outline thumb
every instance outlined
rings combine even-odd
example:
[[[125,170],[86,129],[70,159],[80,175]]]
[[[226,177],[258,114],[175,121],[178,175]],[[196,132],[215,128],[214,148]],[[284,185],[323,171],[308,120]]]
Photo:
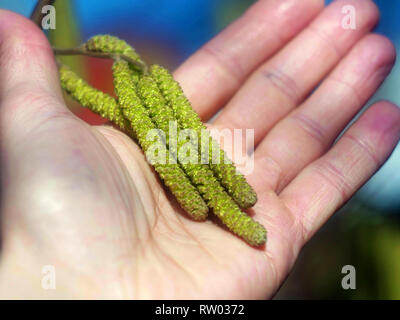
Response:
[[[44,34],[34,23],[24,17],[9,11],[0,10],[0,113],[3,141],[9,135],[14,138],[23,137],[42,122],[57,115],[70,113],[64,103],[59,84],[57,68],[51,47]]]

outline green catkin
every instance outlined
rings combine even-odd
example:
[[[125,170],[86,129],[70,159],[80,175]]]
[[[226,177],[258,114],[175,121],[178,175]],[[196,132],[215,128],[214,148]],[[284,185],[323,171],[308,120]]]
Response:
[[[263,226],[241,211],[239,207],[227,193],[216,178],[208,165],[199,163],[188,163],[182,161],[180,164],[193,183],[197,188],[209,206],[225,225],[234,233],[250,244],[256,246],[264,244],[266,240],[266,231]],[[166,106],[166,102],[153,78],[145,75],[140,78],[138,85],[138,93],[144,104],[148,109],[152,119],[159,129],[165,132],[168,142],[170,123],[176,121],[174,114],[172,109]],[[177,154],[179,154],[181,147],[188,142],[184,140],[177,143]],[[199,160],[198,150],[194,150],[197,156],[195,160]],[[176,136],[179,137],[179,128]]]
[[[119,104],[124,116],[130,123],[136,134],[139,143],[146,154],[150,147],[155,143],[147,138],[148,131],[157,129],[150,117],[147,110],[143,105],[136,93],[136,83],[131,71],[127,62],[119,60],[113,63],[114,86],[119,100]],[[202,220],[206,219],[209,210],[206,204],[196,188],[192,185],[190,181],[179,165],[171,164],[153,163],[154,168],[185,211],[195,220]]]
[[[194,163],[182,164],[161,164],[153,163],[147,151],[155,143],[147,138],[147,134],[150,130],[158,128],[166,133],[166,145],[169,141],[169,121],[179,120],[178,134],[180,129],[194,129],[198,135],[205,127],[184,95],[179,85],[172,77],[166,69],[155,65],[152,69],[152,76],[139,76],[147,68],[139,56],[126,42],[115,37],[107,35],[100,35],[89,39],[85,46],[87,50],[107,53],[124,55],[138,64],[129,64],[124,61],[116,61],[113,66],[115,89],[119,99],[118,104],[115,99],[91,87],[78,76],[66,67],[60,67],[61,82],[64,89],[83,105],[104,117],[108,118],[124,130],[131,129],[131,136],[137,138],[149,161],[177,199],[184,210],[196,220],[204,220],[207,216],[208,208],[204,200],[225,225],[233,232],[250,244],[256,246],[266,243],[266,232],[265,228],[241,211],[238,205],[245,209],[251,206],[257,201],[256,195],[242,175],[237,173],[234,165],[224,163],[226,157],[225,152],[219,149],[220,164],[212,164],[212,154],[207,152],[211,168],[207,165]],[[169,148],[169,156],[176,159],[185,141],[178,141],[178,145],[176,150]],[[211,137],[206,148],[210,148],[217,144]],[[199,146],[203,147],[200,141]]]
[[[108,53],[115,54],[122,54],[130,58],[135,61],[140,65],[145,66],[145,64],[135,50],[125,41],[114,36],[108,35],[97,35],[90,38],[85,44],[86,48],[88,51]],[[142,71],[137,68],[137,66],[132,66],[138,71]]]
[[[59,69],[61,85],[64,90],[75,100],[85,107],[105,118],[109,119],[111,121],[121,129],[126,132],[134,138],[135,138],[128,121],[124,118],[116,100],[112,97],[92,87],[84,80],[69,68],[62,64]]]
[[[229,160],[225,152],[221,149],[213,138],[209,137],[209,145],[203,145],[200,140],[202,132],[206,132],[206,128],[198,115],[193,109],[189,101],[185,96],[179,84],[174,79],[167,69],[157,65],[153,65],[150,70],[150,73],[156,81],[161,91],[175,115],[180,126],[185,129],[191,129],[196,130],[199,138],[199,146],[202,155],[208,154],[209,159],[208,163],[214,173],[229,194],[241,208],[246,209],[251,207],[257,202],[257,196],[255,192],[247,182],[245,178],[235,167],[233,163],[225,163]],[[219,154],[219,163],[215,163],[211,150],[215,150],[216,147]]]

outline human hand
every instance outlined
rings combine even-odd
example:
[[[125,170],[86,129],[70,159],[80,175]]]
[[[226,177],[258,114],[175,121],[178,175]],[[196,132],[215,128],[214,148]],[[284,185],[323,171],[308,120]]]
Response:
[[[258,201],[251,212],[269,230],[266,247],[255,249],[211,221],[195,222],[187,218],[164,189],[138,147],[123,133],[108,126],[90,126],[75,117],[64,104],[52,51],[43,33],[26,18],[0,10],[0,108],[1,116],[2,240],[0,272],[0,296],[10,298],[265,298],[273,295],[287,276],[301,248],[331,215],[374,173],[390,154],[400,137],[400,111],[387,101],[374,104],[333,146],[334,141],[388,74],[394,62],[395,52],[391,43],[383,37],[369,33],[378,19],[377,8],[368,0],[338,0],[323,11],[323,0],[260,0],[242,17],[185,62],[174,75],[205,122],[224,106],[214,125],[219,128],[255,128],[255,170],[247,179],[258,193]],[[53,265],[57,273],[57,290],[44,290],[40,287],[43,265]],[[341,8],[349,3],[357,9],[357,30],[343,29]]]

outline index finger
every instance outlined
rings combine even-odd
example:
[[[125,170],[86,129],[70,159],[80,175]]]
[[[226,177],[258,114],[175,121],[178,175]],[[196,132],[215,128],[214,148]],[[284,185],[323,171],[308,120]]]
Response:
[[[254,69],[282,47],[311,21],[322,9],[324,4],[324,0],[260,0],[250,7],[243,16],[233,23],[217,36],[205,45],[185,62],[174,74],[177,81],[181,83],[184,91],[195,109],[204,120],[208,120],[235,92]]]

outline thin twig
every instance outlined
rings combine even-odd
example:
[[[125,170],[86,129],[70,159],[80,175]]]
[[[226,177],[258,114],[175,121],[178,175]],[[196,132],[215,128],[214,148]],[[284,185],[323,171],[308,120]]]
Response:
[[[41,28],[41,22],[44,15],[42,12],[42,8],[47,5],[51,5],[56,1],[54,0],[39,0],[33,11],[31,15],[31,20],[37,25]]]
[[[54,54],[57,55],[83,55],[95,57],[99,58],[112,59],[114,60],[121,59],[137,67],[145,74],[148,72],[147,67],[144,63],[141,63],[123,54],[113,53],[109,53],[90,51],[86,49],[85,45],[81,45],[81,46],[74,48],[63,49],[57,48],[53,48]]]

